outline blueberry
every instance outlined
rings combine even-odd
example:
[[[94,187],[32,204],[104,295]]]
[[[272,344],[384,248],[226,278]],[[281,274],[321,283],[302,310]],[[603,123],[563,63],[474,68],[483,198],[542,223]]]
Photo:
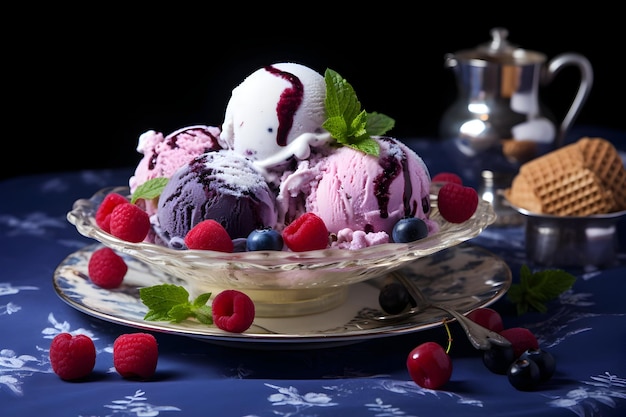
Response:
[[[404,217],[395,224],[392,233],[392,238],[395,243],[406,243],[416,241],[425,238],[428,234],[428,229],[426,224],[422,219],[414,217]]]
[[[401,283],[394,281],[384,286],[379,293],[379,303],[384,312],[391,314],[397,314],[405,310],[406,307],[410,304],[415,304],[415,303],[405,287]]]
[[[283,248],[283,239],[280,233],[273,229],[269,228],[260,228],[252,231],[248,236],[246,242],[246,249],[249,251],[255,251],[270,250],[281,251]]]
[[[502,375],[505,375],[511,364],[515,359],[514,351],[512,346],[506,346],[492,345],[491,348],[483,352],[483,363],[491,372]]]
[[[507,375],[510,383],[518,390],[527,391],[534,389],[538,385],[541,380],[539,366],[532,360],[519,358],[512,363],[507,371]]]
[[[552,354],[544,350],[540,349],[527,349],[520,357],[520,359],[527,359],[531,360],[537,364],[539,368],[541,381],[546,381],[550,379],[554,373],[556,368],[556,363],[555,359]]]

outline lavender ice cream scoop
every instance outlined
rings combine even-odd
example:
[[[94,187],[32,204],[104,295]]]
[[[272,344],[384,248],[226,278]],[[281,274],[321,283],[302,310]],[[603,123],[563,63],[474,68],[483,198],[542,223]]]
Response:
[[[253,229],[261,227],[274,227],[277,220],[275,205],[275,197],[261,174],[252,164],[250,160],[229,150],[220,150],[200,155],[174,173],[160,196],[157,215],[157,240],[173,248],[184,248],[183,240],[188,231],[199,222],[208,219],[216,220],[225,227],[232,239],[245,238]]]

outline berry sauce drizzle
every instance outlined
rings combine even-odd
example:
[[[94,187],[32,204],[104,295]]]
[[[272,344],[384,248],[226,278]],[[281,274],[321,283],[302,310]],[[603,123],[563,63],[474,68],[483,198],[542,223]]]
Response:
[[[408,166],[406,153],[400,148],[401,157],[397,158],[394,152],[388,152],[387,157],[378,159],[383,171],[374,181],[375,186],[374,190],[378,203],[381,218],[389,218],[388,206],[390,195],[389,191],[390,185],[396,177],[402,173],[404,177],[404,187],[403,198],[405,217],[414,217],[417,211],[417,201],[412,201],[412,194],[413,188]],[[390,142],[390,146],[398,146],[392,141],[382,136],[381,140]]]
[[[266,66],[265,70],[276,76],[280,77],[286,80],[291,84],[292,88],[287,88],[283,91],[277,104],[276,110],[279,124],[276,139],[279,146],[287,146],[287,137],[293,125],[294,116],[303,101],[304,89],[302,83],[299,78],[292,74],[278,69],[272,66]]]
[[[401,168],[396,159],[393,155],[388,155],[385,157],[379,159],[379,164],[383,170],[381,174],[374,179],[374,192],[378,201],[380,216],[382,218],[388,218],[388,205],[390,196],[389,189],[391,183],[399,174]]]

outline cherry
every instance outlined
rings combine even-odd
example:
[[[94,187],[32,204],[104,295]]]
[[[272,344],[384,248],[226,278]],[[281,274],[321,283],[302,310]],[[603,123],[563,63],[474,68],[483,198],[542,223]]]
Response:
[[[452,373],[452,362],[450,357],[441,345],[435,342],[425,342],[414,348],[409,354],[407,358],[406,365],[409,373],[413,381],[421,387],[434,390],[439,388],[449,381]]]
[[[499,333],[504,329],[503,320],[501,316],[498,312],[493,309],[485,307],[481,307],[473,310],[467,314],[467,318],[484,327],[494,332]]]

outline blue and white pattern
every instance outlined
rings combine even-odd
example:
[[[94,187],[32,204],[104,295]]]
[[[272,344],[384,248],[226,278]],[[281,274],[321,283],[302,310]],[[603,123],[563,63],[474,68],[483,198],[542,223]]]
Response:
[[[130,174],[129,170],[91,171],[0,181],[0,195],[14,197],[0,201],[0,416],[32,415],[90,417],[201,416],[216,414],[241,417],[300,417],[342,415],[413,417],[449,415],[517,415],[522,409],[533,415],[624,416],[626,409],[626,351],[623,344],[626,319],[623,291],[626,272],[626,254],[622,244],[616,266],[600,270],[575,271],[576,285],[549,304],[548,314],[531,313],[517,317],[504,297],[494,297],[494,291],[504,280],[497,275],[464,273],[458,270],[477,271],[478,264],[469,263],[448,268],[452,251],[433,256],[428,276],[427,294],[435,298],[466,297],[479,304],[493,299],[493,307],[502,312],[507,327],[522,326],[533,330],[543,348],[549,349],[557,359],[556,375],[536,392],[517,392],[502,375],[490,374],[481,363],[480,353],[463,341],[463,334],[455,323],[448,323],[453,333],[451,354],[454,368],[452,379],[442,390],[424,390],[411,381],[404,365],[410,348],[426,340],[446,343],[447,335],[441,324],[406,332],[391,329],[390,334],[376,329],[372,337],[357,337],[352,343],[285,343],[232,340],[199,337],[195,322],[172,330],[153,323],[140,327],[145,308],[137,301],[137,288],[163,278],[141,264],[133,264],[131,279],[115,293],[91,286],[84,272],[85,259],[94,242],[78,234],[65,218],[74,200],[111,184],[122,184]],[[141,331],[153,332],[159,343],[159,361],[155,378],[150,381],[125,380],[118,375],[113,365],[113,343],[120,334]],[[97,356],[94,371],[87,380],[73,383],[61,381],[50,368],[49,348],[52,338],[62,332],[87,335],[94,340]],[[461,255],[468,256],[475,249],[506,261],[515,282],[524,259],[523,234],[520,227],[486,229]],[[357,308],[375,306],[376,286],[369,286]],[[321,330],[342,326],[331,320]],[[476,284],[485,289],[466,292]],[[253,329],[262,337],[269,336],[260,329]],[[346,323],[356,315],[349,312]],[[303,328],[296,328],[296,339]]]

